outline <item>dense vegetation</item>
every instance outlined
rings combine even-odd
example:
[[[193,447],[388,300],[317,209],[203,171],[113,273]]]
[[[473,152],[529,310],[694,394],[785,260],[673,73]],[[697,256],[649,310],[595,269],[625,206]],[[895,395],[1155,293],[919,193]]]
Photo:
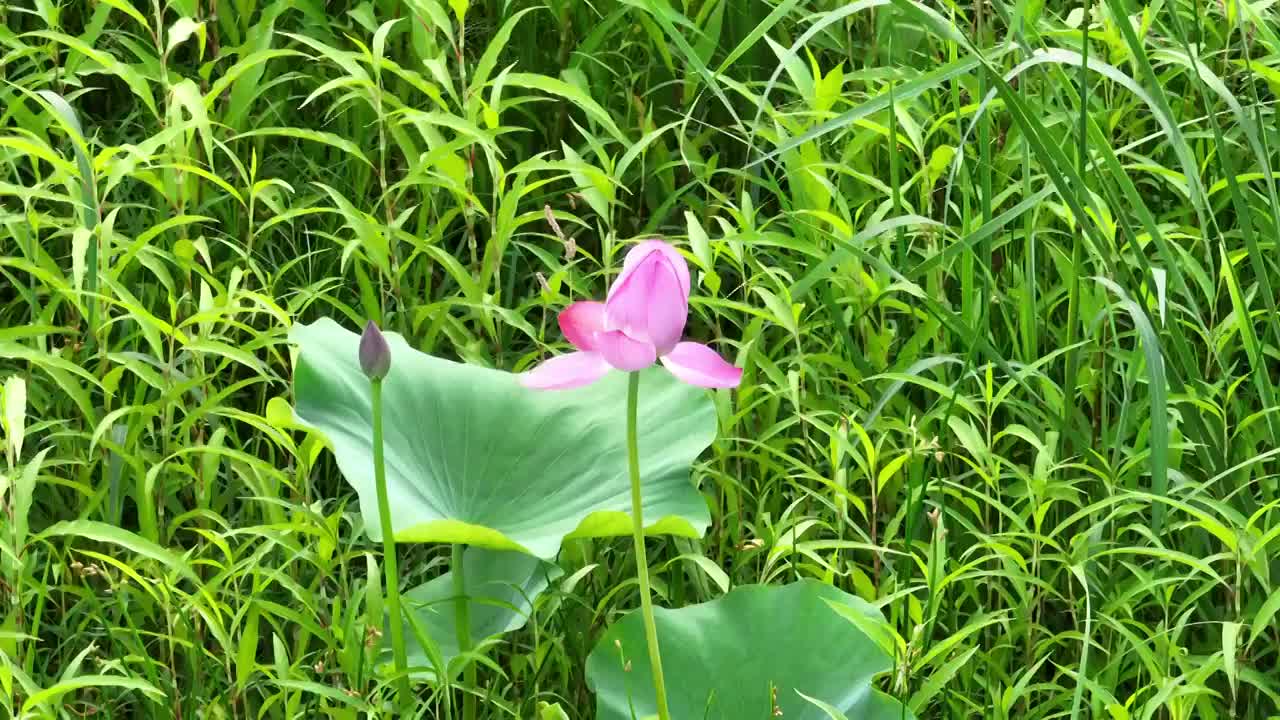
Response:
[[[659,605],[678,608],[722,596],[730,586],[816,578],[875,602],[896,634],[896,669],[876,682],[922,718],[1268,718],[1280,715],[1280,401],[1274,369],[1280,360],[1280,191],[1273,174],[1280,147],[1280,12],[1272,0],[1085,0],[1081,3],[776,0],[19,0],[0,4],[0,334],[5,450],[0,498],[0,704],[13,717],[294,718],[371,716],[393,687],[378,669],[381,546],[368,540],[351,491],[320,438],[293,423],[291,326],[328,316],[355,331],[371,318],[428,354],[521,372],[565,346],[555,316],[571,300],[601,296],[630,241],[659,234],[684,250],[695,272],[689,334],[714,345],[746,372],[738,390],[713,393],[720,434],[693,469],[712,521],[703,538],[653,538],[647,552]],[[475,673],[454,683],[415,682],[418,717],[445,717],[462,694],[478,698],[480,717],[534,718],[541,702],[558,702],[571,719],[595,717],[585,660],[605,630],[638,605],[631,545],[624,538],[569,540],[527,626],[488,645]],[[447,547],[401,546],[400,576],[409,587],[438,576],[449,563]]]

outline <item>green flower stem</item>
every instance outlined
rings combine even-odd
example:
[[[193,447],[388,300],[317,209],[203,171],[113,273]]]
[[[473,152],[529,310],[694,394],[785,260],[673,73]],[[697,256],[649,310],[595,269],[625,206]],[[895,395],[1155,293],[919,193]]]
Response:
[[[401,610],[396,551],[386,485],[383,434],[382,401],[382,380],[373,379],[372,387],[373,454],[375,478],[383,546],[383,560],[388,609],[390,614],[390,629],[393,649],[394,667],[397,677],[398,704],[402,708],[409,707],[412,693],[407,672],[408,663],[403,631],[403,615]]]
[[[656,699],[659,720],[670,720],[663,672],[650,591],[642,509],[637,429],[638,400],[640,373],[632,372],[629,377],[627,436],[629,475],[630,474],[634,542],[642,612]]]
[[[455,626],[460,654],[465,655],[473,649],[470,627],[469,602],[466,587],[464,565],[465,545],[459,543],[452,546],[451,569],[455,600]],[[475,691],[477,679],[477,671],[475,662],[465,657],[464,673],[463,712],[463,720],[476,720],[476,698]]]

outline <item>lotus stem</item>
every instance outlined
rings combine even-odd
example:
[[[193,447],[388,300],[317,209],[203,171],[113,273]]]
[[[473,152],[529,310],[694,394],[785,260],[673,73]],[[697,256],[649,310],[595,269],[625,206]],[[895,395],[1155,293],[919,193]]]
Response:
[[[382,401],[382,379],[371,379],[374,468],[383,547],[383,563],[387,602],[391,620],[390,626],[399,708],[409,708],[412,693],[407,672],[407,656],[403,630],[403,616],[401,610],[396,550],[386,485],[383,434]]]
[[[460,655],[464,656],[473,649],[470,625],[469,606],[469,598],[466,588],[464,564],[465,545],[456,542],[452,547],[451,571],[454,591],[455,613],[455,626]],[[464,682],[466,687],[463,692],[463,720],[475,720],[477,710],[475,693],[477,678],[477,670],[475,662],[470,658],[464,657]]]
[[[631,371],[629,378],[627,430],[628,464],[630,477],[634,543],[642,613],[656,699],[659,720],[670,720],[662,665],[650,590],[642,508],[638,446],[637,417],[640,373]]]

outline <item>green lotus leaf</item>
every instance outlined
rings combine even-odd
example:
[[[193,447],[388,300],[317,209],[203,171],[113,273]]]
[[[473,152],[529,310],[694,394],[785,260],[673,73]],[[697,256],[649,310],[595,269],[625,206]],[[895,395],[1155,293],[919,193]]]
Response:
[[[522,628],[529,619],[536,598],[563,572],[559,566],[521,552],[492,550],[474,547],[467,549],[463,557],[465,568],[465,594],[468,599],[471,637],[476,646],[488,639]],[[431,654],[418,639],[418,632],[425,634],[436,647],[441,661],[446,667],[460,654],[455,627],[455,591],[452,571],[405,592],[402,597],[405,611],[412,615],[412,621],[405,623],[409,667],[434,667]],[[385,642],[384,655],[389,662],[391,656],[389,643]],[[390,636],[384,633],[384,641]]]
[[[777,715],[788,720],[828,720],[833,716],[804,695],[856,720],[907,720],[913,716],[897,701],[873,688],[872,677],[892,669],[891,657],[832,606],[837,604],[882,623],[878,611],[860,599],[819,581],[807,580],[784,586],[744,585],[715,600],[679,609],[654,609],[672,717],[712,720],[770,720]],[[657,713],[641,615],[634,611],[608,630],[588,658],[586,678],[597,695],[597,720],[633,720]]]
[[[570,391],[533,391],[520,386],[516,375],[430,356],[412,349],[397,333],[386,333],[392,356],[390,374],[382,381],[387,489],[394,531],[397,541],[459,543],[499,550],[519,550],[545,559],[555,556],[564,538],[630,534],[630,495],[625,446],[626,375],[614,372],[591,386]],[[639,441],[646,533],[701,537],[709,523],[707,504],[689,481],[690,464],[714,440],[717,419],[706,392],[680,383],[660,367],[642,373],[639,411]],[[292,328],[291,340],[299,346],[294,382],[297,421],[325,435],[342,473],[357,492],[364,517],[378,517],[372,458],[371,389],[357,362],[358,336],[328,319]],[[381,538],[379,522],[366,522],[366,531],[375,542]]]

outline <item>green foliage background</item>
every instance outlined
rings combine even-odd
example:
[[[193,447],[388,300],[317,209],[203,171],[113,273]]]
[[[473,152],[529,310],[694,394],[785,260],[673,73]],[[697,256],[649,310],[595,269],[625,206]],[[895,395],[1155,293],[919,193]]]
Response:
[[[562,348],[554,314],[570,300],[601,294],[626,240],[660,233],[687,249],[696,272],[690,331],[746,368],[741,390],[715,395],[721,436],[694,469],[714,522],[702,541],[658,540],[651,555],[662,603],[671,608],[721,596],[729,585],[820,578],[880,605],[897,633],[897,668],[879,684],[922,717],[1269,718],[1280,714],[1280,552],[1277,282],[1280,25],[1272,0],[921,2],[914,0],[484,0],[20,0],[0,3],[0,366],[26,383],[6,385],[0,552],[0,707],[19,717],[356,718],[388,694],[374,671],[378,551],[363,536],[350,491],[317,440],[289,424],[290,325],[332,315],[352,329],[372,317],[426,352],[517,371]],[[451,693],[479,693],[486,717],[532,717],[540,701],[559,701],[573,719],[591,716],[584,659],[605,628],[637,604],[626,541],[580,540],[561,553],[566,576],[541,598],[530,626],[490,648],[477,688],[421,689],[420,717],[436,717]],[[439,547],[408,549],[405,582],[419,584],[444,570]]]

